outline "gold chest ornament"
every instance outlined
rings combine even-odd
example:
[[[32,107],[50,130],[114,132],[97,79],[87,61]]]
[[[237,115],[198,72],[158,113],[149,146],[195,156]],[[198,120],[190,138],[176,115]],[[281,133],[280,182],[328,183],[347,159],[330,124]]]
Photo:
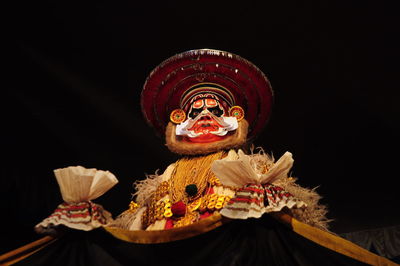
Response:
[[[167,219],[171,219],[173,223],[173,227],[180,227],[189,225],[199,220],[201,213],[218,211],[224,207],[230,199],[229,196],[214,194],[210,194],[212,186],[222,186],[211,170],[211,164],[216,160],[221,159],[227,154],[223,151],[205,156],[189,157],[182,158],[176,163],[175,168],[169,180],[161,183],[155,192],[152,193],[148,206],[142,217],[142,223],[145,229],[158,220]]]

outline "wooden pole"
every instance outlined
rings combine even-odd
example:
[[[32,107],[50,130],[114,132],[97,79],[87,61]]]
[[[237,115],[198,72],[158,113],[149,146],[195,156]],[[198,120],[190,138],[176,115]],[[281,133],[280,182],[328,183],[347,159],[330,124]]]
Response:
[[[58,239],[50,236],[46,236],[42,238],[16,249],[8,252],[0,256],[0,265],[11,265],[27,257],[45,247]]]

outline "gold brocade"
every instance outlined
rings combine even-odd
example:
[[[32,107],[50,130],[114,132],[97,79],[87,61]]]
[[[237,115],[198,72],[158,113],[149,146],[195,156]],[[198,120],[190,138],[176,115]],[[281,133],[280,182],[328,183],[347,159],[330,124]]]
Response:
[[[148,227],[149,225],[154,223],[157,219],[162,219],[165,214],[165,212],[161,214],[162,210],[166,211],[166,209],[170,208],[171,205],[166,203],[170,203],[165,201],[163,206],[159,203],[160,199],[161,199],[167,195],[169,190],[169,183],[167,182],[162,182],[157,189],[150,197],[150,202],[142,216],[142,223],[144,227]],[[167,212],[167,216],[168,214],[170,212]],[[171,215],[172,217],[172,211],[171,213],[170,217]]]
[[[214,194],[210,195],[206,194],[211,186],[222,186],[211,170],[211,164],[216,160],[223,158],[227,154],[224,152],[218,152],[207,156],[191,157],[186,157],[179,160],[176,164],[175,168],[168,181],[164,181],[150,197],[150,200],[145,212],[143,213],[142,220],[143,227],[146,228],[158,220],[172,217],[174,227],[180,227],[192,224],[200,219],[200,213],[207,211],[213,212],[222,208],[228,202],[230,198],[226,196]],[[174,216],[171,209],[171,205],[180,201],[185,204],[186,208],[185,214],[180,217]],[[197,189],[197,194],[189,196],[185,190],[188,185],[195,185]]]
[[[197,221],[198,221],[200,216],[198,212],[187,211],[186,215],[183,217],[179,219],[174,223],[174,227],[176,228],[186,226],[192,224]]]
[[[202,196],[209,185],[209,180],[215,177],[211,170],[211,165],[214,161],[222,158],[225,152],[219,152],[209,155],[205,156],[193,157],[186,157],[179,160],[176,164],[176,166],[169,181],[170,197],[173,203],[177,202],[182,201],[186,204],[187,203]],[[185,191],[186,187],[191,184],[195,184],[198,190],[196,195],[192,198],[187,195]]]

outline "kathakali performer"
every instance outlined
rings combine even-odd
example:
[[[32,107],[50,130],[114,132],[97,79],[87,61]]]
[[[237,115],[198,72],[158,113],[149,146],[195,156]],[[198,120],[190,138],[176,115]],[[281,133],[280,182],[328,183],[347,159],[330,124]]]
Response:
[[[250,143],[264,127],[268,120],[273,102],[273,91],[267,78],[258,68],[248,61],[236,55],[220,51],[204,49],[189,51],[175,56],[165,61],[152,72],[145,83],[141,98],[142,109],[147,122],[157,130],[159,134],[164,137],[169,150],[184,157],[170,165],[162,175],[155,175],[136,184],[136,202],[131,202],[131,209],[124,213],[114,222],[114,226],[122,227],[130,230],[166,230],[190,225],[214,215],[235,219],[259,218],[265,213],[285,211],[301,220],[321,228],[326,228],[325,207],[318,204],[319,197],[315,191],[303,188],[297,185],[294,178],[287,177],[293,163],[292,155],[288,152],[276,161],[261,150],[257,151],[250,150]]]
[[[311,265],[391,265],[391,262],[329,232],[326,207],[319,203],[320,197],[315,190],[301,187],[289,173],[294,161],[290,152],[286,152],[276,160],[261,149],[252,147],[252,142],[264,127],[270,117],[274,94],[268,79],[255,65],[237,55],[222,51],[207,49],[199,49],[178,54],[163,62],[151,72],[145,83],[141,96],[141,106],[145,119],[165,141],[169,150],[182,156],[179,160],[171,164],[161,175],[155,174],[135,183],[134,199],[127,210],[113,219],[110,213],[91,201],[100,196],[118,182],[110,172],[80,167],[72,167],[54,170],[65,202],[59,206],[53,214],[35,227],[38,232],[50,233],[59,225],[87,231],[101,227],[121,242],[129,244],[115,243],[111,240],[96,243],[110,253],[116,265],[128,263],[183,265],[190,259],[192,264],[235,265]],[[157,255],[153,256],[154,250],[165,255],[168,261]],[[149,262],[141,259],[147,253]],[[111,243],[108,247],[104,246],[107,241]]]

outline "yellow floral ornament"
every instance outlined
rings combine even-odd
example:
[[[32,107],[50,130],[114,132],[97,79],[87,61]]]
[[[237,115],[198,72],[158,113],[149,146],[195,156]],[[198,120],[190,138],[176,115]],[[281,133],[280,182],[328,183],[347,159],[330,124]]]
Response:
[[[181,109],[176,109],[171,112],[170,117],[171,122],[172,122],[176,124],[182,123],[186,118],[186,113]]]
[[[238,122],[242,120],[244,117],[245,113],[242,107],[238,106],[234,106],[229,109],[229,116],[233,117],[237,117],[236,118]]]

